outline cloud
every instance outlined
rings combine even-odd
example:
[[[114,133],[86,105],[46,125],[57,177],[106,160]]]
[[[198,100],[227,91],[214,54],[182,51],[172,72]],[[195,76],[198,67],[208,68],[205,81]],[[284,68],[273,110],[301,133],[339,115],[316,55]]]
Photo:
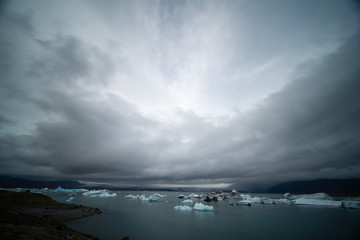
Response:
[[[8,58],[0,60],[2,70],[0,132],[0,174],[29,175],[147,185],[234,184],[240,188],[261,186],[285,180],[304,179],[323,177],[357,177],[360,173],[359,159],[360,113],[358,89],[360,55],[358,30],[354,21],[355,15],[344,4],[339,7],[350,14],[348,18],[331,18],[334,6],[320,10],[319,16],[312,9],[307,22],[315,21],[318,25],[299,31],[299,39],[283,37],[284,32],[298,32],[307,3],[297,12],[297,5],[290,4],[284,9],[273,9],[262,19],[264,11],[257,7],[261,3],[245,4],[207,2],[202,4],[194,2],[155,4],[140,1],[135,3],[117,2],[98,8],[89,6],[82,11],[77,10],[81,2],[65,15],[66,5],[59,4],[59,12],[54,14],[52,25],[32,23],[50,16],[30,7],[32,14],[12,5],[1,17],[8,19],[9,30],[1,30],[1,41],[9,46],[0,48]],[[77,21],[69,29],[61,27],[69,23],[70,19],[83,19],[84,26]],[[119,8],[125,15],[109,14]],[[99,36],[89,32],[97,28],[103,35]],[[334,21],[334,30],[324,20]],[[268,24],[264,26],[257,21],[268,19]],[[347,30],[341,30],[344,25],[352,26]],[[291,16],[286,9],[298,15]],[[323,27],[331,32],[320,31]],[[266,26],[274,31],[265,31]],[[285,22],[290,18],[292,25]]]

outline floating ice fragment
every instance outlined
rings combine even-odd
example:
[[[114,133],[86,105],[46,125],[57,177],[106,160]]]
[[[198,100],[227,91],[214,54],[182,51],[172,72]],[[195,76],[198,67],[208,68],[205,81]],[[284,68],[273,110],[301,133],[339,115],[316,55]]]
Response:
[[[126,196],[125,197],[125,198],[132,199],[138,199],[141,197],[138,195],[134,195],[130,194]]]
[[[345,208],[356,209],[360,208],[360,201],[353,201],[349,200],[345,200],[341,202],[341,207]]]
[[[141,200],[147,202],[157,202],[158,200],[158,198],[153,196],[147,197],[144,195],[142,195],[138,198]]]
[[[114,197],[118,195],[115,193],[109,193],[108,190],[104,189],[105,190],[93,190],[86,192],[83,193],[83,196],[96,197]]]
[[[59,186],[54,192],[84,192],[89,190],[86,189],[64,189]]]
[[[70,197],[70,198],[65,201],[67,202],[71,202],[74,198],[75,197]]]
[[[163,193],[154,193],[153,196],[156,197],[165,197],[167,196]]]
[[[192,208],[188,206],[182,205],[178,205],[180,206],[175,206],[174,209],[182,211],[192,211]]]
[[[181,194],[176,197],[180,199],[182,199],[186,197],[182,194]]]
[[[192,201],[194,200],[188,199],[185,200],[181,202],[185,204],[190,204],[194,202]]]
[[[294,204],[301,205],[309,205],[326,206],[330,206],[341,207],[341,201],[327,200],[314,199],[302,198],[298,198],[294,200]]]
[[[327,194],[322,192],[318,192],[320,193],[307,194],[295,195],[287,195],[289,199],[294,200],[299,198],[308,199],[325,200],[332,200],[334,199]]]
[[[201,203],[196,203],[193,208],[194,210],[201,211],[213,211],[213,206],[205,205]]]

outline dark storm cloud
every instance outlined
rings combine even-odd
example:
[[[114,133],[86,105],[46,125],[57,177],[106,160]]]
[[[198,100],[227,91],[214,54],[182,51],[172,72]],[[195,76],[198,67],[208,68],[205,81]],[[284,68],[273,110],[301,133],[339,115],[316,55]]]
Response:
[[[150,117],[137,105],[117,91],[117,86],[124,87],[138,81],[140,88],[143,75],[128,76],[138,72],[154,73],[125,58],[117,57],[112,53],[114,45],[103,45],[95,44],[78,34],[59,32],[47,38],[42,37],[32,23],[31,14],[5,11],[0,17],[4,19],[8,30],[0,29],[0,53],[6,57],[0,59],[2,69],[0,115],[0,174],[34,175],[107,180],[139,184],[162,183],[233,183],[243,186],[247,184],[269,184],[277,181],[326,177],[355,177],[360,175],[360,96],[357,91],[360,87],[360,38],[357,34],[347,41],[333,53],[323,57],[304,61],[285,87],[263,100],[254,109],[234,112],[232,117],[217,118],[217,123],[190,110],[178,109],[168,121]],[[180,37],[180,32],[170,31],[173,26],[187,18],[180,18],[182,6],[166,2],[160,10],[166,34],[170,33],[169,39]],[[291,50],[292,46],[278,47],[283,43],[271,41],[271,47],[251,56],[254,61],[258,58],[271,57],[275,48],[283,53]],[[272,19],[279,35],[288,27],[281,17]],[[165,64],[165,75],[178,74],[174,69],[179,69],[176,62]],[[135,48],[130,48],[135,60],[142,60]],[[165,19],[171,19],[175,22],[166,26]],[[264,35],[251,33],[251,39]],[[320,27],[314,27],[310,31],[311,35]],[[266,45],[262,37],[259,45]],[[318,41],[313,37],[307,41]],[[156,61],[156,57],[151,55],[151,59]],[[294,40],[286,43],[298,43]],[[156,85],[152,82],[146,86]]]

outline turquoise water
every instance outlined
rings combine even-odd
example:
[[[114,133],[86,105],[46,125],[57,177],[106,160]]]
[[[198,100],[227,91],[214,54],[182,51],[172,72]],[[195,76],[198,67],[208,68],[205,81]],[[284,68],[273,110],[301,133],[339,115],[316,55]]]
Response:
[[[244,206],[229,206],[229,200],[218,202],[204,203],[214,206],[214,212],[182,212],[175,210],[174,206],[181,204],[181,200],[176,197],[180,193],[172,192],[166,192],[166,198],[160,198],[158,202],[144,202],[140,200],[128,200],[123,197],[129,194],[143,194],[150,195],[155,192],[122,192],[116,192],[118,196],[109,198],[85,197],[78,193],[72,203],[101,208],[103,214],[68,222],[67,225],[79,231],[87,233],[104,240],[120,239],[125,236],[129,236],[131,240],[156,239],[205,239],[209,240],[216,239],[325,239],[360,239],[360,209],[344,209],[332,207],[299,206],[291,205],[270,205],[254,204],[250,207]],[[50,193],[49,195],[59,201],[64,202],[68,197],[68,193]],[[282,195],[270,195],[265,195],[276,199]]]

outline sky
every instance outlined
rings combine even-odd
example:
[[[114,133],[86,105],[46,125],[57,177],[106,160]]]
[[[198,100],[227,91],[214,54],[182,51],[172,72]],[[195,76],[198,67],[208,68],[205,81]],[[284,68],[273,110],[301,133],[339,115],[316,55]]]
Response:
[[[110,183],[119,186],[178,187],[186,186],[249,189],[264,189],[279,182],[325,178],[355,178],[360,176],[360,5],[354,1],[329,0],[305,1],[290,0],[186,1],[86,1],[17,0],[0,2],[0,175],[69,179],[76,179],[85,182]]]

